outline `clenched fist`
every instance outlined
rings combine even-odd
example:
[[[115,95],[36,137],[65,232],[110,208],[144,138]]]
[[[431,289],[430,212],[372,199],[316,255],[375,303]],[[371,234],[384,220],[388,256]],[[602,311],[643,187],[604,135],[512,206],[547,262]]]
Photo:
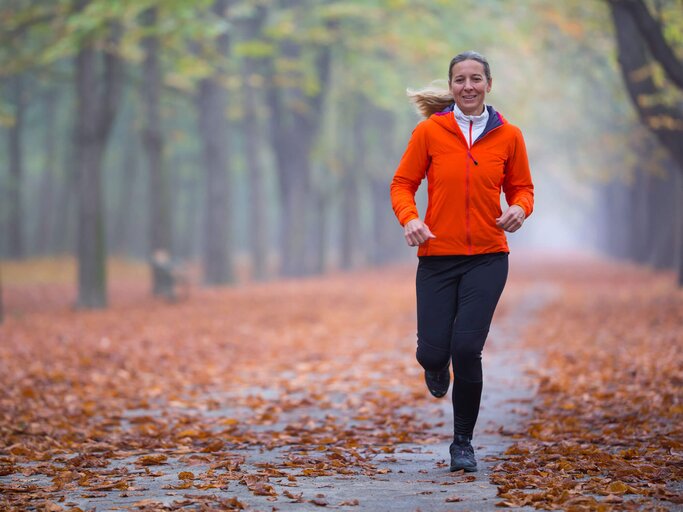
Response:
[[[412,247],[420,245],[429,239],[436,238],[427,225],[418,218],[412,220],[405,224],[404,229],[404,235],[408,245]]]
[[[496,220],[496,225],[508,232],[515,232],[521,227],[526,217],[524,210],[519,205],[512,205],[498,218]]]

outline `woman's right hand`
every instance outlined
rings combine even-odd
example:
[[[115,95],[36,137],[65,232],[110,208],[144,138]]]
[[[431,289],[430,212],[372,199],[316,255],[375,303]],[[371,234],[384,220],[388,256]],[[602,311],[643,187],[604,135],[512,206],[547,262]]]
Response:
[[[427,225],[423,221],[418,218],[415,218],[404,225],[404,236],[409,246],[414,247],[419,245],[432,238],[436,238]]]

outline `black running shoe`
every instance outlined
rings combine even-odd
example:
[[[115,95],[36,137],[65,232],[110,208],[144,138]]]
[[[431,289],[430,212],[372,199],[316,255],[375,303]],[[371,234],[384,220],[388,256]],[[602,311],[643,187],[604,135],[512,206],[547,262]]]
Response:
[[[425,382],[430,393],[436,398],[440,398],[446,395],[448,391],[450,383],[450,372],[449,365],[446,365],[444,369],[434,372],[425,370]]]
[[[469,436],[456,435],[453,442],[450,446],[450,454],[451,458],[450,467],[450,471],[464,470],[467,472],[473,472],[477,471],[477,465],[472,445]]]

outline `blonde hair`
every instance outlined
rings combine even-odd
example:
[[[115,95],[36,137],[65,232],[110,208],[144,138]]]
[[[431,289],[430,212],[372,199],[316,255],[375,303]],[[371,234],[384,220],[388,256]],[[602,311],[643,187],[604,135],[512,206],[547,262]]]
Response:
[[[407,94],[409,99],[414,105],[419,114],[428,119],[433,114],[442,111],[455,102],[449,89],[443,88],[434,82],[427,87],[417,90],[407,89]]]

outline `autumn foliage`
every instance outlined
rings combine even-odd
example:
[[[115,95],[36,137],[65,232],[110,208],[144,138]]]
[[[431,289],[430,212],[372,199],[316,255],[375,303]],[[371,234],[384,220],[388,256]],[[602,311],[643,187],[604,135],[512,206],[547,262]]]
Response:
[[[86,510],[89,501],[115,496],[138,510],[175,510],[198,505],[231,511],[254,506],[232,491],[246,489],[254,499],[344,507],[362,505],[363,497],[342,501],[300,491],[301,480],[332,476],[378,479],[393,469],[377,463],[412,444],[429,445],[444,439],[443,417],[429,413],[434,402],[424,390],[421,371],[414,360],[414,287],[412,267],[398,267],[302,280],[212,289],[193,289],[189,299],[173,304],[148,299],[146,274],[137,267],[114,266],[117,278],[109,310],[84,312],[71,309],[73,291],[62,278],[40,283],[8,278],[5,291],[8,317],[0,329],[0,492],[0,509]],[[534,314],[518,349],[537,354],[532,370],[539,384],[531,420],[521,432],[503,430],[501,435],[513,435],[514,444],[497,460],[492,478],[499,491],[499,506],[573,510],[671,509],[681,503],[680,488],[683,477],[683,356],[680,345],[683,328],[683,295],[668,275],[587,260],[512,260],[513,272],[497,315],[510,315],[524,291],[540,285],[552,290],[543,309]],[[151,484],[173,497],[163,503],[144,494]],[[424,472],[446,470],[429,465]],[[461,501],[455,494],[446,503]]]
[[[532,370],[539,382],[537,405],[527,430],[516,435],[519,440],[507,450],[492,479],[497,485],[505,506],[533,505],[537,508],[575,510],[668,510],[683,503],[681,484],[683,474],[683,291],[674,287],[672,274],[659,275],[630,266],[565,262],[563,266],[543,269],[546,278],[560,287],[561,293],[527,332],[525,346],[542,354],[541,364]]]
[[[303,500],[295,491],[297,479],[338,474],[374,475],[379,470],[373,462],[374,454],[390,454],[398,443],[427,439],[432,434],[416,412],[401,406],[427,401],[413,357],[414,298],[409,271],[371,273],[231,288],[194,290],[189,300],[174,304],[144,298],[148,283],[139,273],[123,268],[109,310],[84,312],[70,309],[69,287],[58,282],[43,286],[45,302],[35,292],[37,284],[8,286],[10,317],[1,328],[0,379],[4,392],[0,402],[0,438],[2,475],[16,477],[2,480],[3,501],[19,508],[28,504],[54,502],[75,489],[84,499],[100,497],[110,492],[131,493],[144,489],[144,480],[165,474],[164,466],[183,467],[167,489],[222,490],[243,484],[255,495]],[[271,481],[281,478],[288,494],[276,491]],[[266,453],[255,459],[248,451],[256,446]],[[27,483],[35,475],[42,477],[39,484]],[[230,508],[231,504],[213,500],[214,504]]]

